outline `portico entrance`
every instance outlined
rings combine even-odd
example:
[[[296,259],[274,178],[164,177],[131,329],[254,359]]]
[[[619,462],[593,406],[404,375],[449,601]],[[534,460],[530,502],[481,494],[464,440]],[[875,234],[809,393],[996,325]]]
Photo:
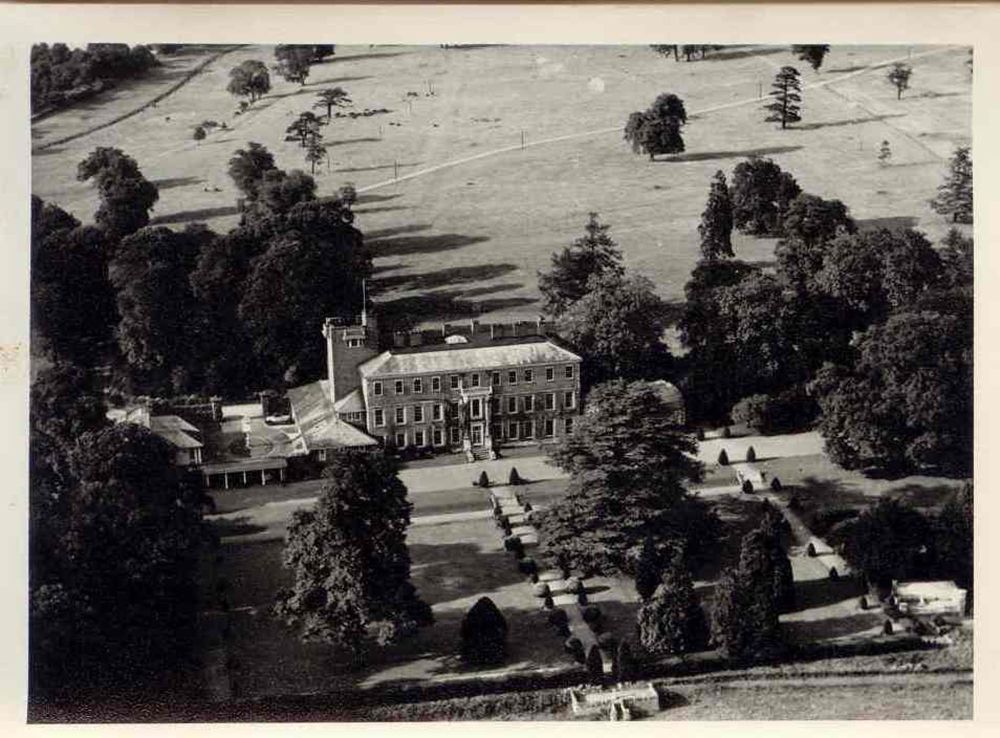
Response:
[[[484,443],[484,424],[481,422],[473,422],[470,426],[471,440],[473,447],[481,447]]]

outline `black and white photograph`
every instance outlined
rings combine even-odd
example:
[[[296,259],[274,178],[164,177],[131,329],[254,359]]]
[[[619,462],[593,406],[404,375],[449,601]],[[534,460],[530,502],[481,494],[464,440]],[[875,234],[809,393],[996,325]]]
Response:
[[[51,35],[44,26],[22,41],[28,119],[7,123],[30,131],[30,233],[10,244],[31,264],[24,486],[27,723],[842,720],[972,720],[974,680],[973,287],[974,283],[973,90],[980,50],[970,43],[824,43],[822,24],[801,35],[814,43],[467,43],[372,43],[339,37],[335,26],[297,28],[297,44],[249,33],[244,43],[133,39],[122,29],[87,42]]]

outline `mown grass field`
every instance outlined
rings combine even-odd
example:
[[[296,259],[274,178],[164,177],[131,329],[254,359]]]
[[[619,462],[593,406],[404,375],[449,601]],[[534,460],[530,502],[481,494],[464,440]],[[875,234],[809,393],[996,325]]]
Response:
[[[118,146],[137,159],[146,176],[161,187],[153,222],[176,227],[200,221],[222,231],[236,222],[236,191],[224,172],[231,153],[251,140],[267,145],[282,168],[307,167],[297,143],[283,141],[287,124],[314,103],[318,89],[343,86],[354,100],[353,110],[388,108],[391,113],[356,119],[335,119],[324,133],[331,160],[316,173],[322,195],[349,181],[365,191],[357,207],[358,221],[376,255],[377,299],[428,320],[479,314],[494,316],[537,314],[536,270],[546,267],[550,254],[581,234],[587,211],[596,210],[609,224],[631,267],[651,277],[666,300],[678,300],[697,255],[697,226],[711,176],[752,154],[768,155],[794,174],[805,190],[846,202],[862,225],[914,225],[937,240],[949,225],[928,208],[954,146],[970,141],[971,84],[966,49],[919,47],[834,47],[819,73],[794,60],[787,48],[732,47],[702,61],[676,64],[643,47],[338,47],[337,57],[314,67],[305,87],[273,78],[273,92],[245,115],[234,116],[237,101],[225,92],[229,69],[244,59],[272,60],[272,48],[252,45],[228,54],[153,109],[81,139],[40,152],[33,160],[33,192],[89,221],[98,201],[91,185],[74,181],[76,164],[97,145]],[[685,130],[686,154],[656,162],[632,153],[617,130],[631,111],[644,108],[662,91],[683,97],[691,118]],[[776,67],[791,62],[803,72],[803,123],[785,132],[765,120],[756,97],[761,84],[766,93]],[[899,101],[883,70],[864,71],[868,65],[907,56],[914,70],[910,88]],[[741,258],[766,264],[772,259],[773,241],[738,237],[735,248]],[[508,147],[512,149],[380,187],[398,171],[400,176]],[[194,126],[204,120],[226,121],[229,131],[214,130],[202,143],[191,140]],[[894,151],[890,166],[880,166],[875,156],[883,138]],[[35,136],[61,125],[58,116],[36,125]],[[131,87],[129,96],[109,100],[108,106],[126,108],[137,92]],[[154,79],[147,83],[151,98],[165,82]]]

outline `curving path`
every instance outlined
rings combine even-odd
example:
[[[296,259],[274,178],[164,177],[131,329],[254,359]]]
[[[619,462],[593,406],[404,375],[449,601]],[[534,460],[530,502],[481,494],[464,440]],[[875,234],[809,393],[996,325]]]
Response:
[[[399,177],[378,182],[356,189],[359,194],[371,191],[453,167],[483,159],[529,148],[623,131],[622,125],[552,137],[499,148],[469,156],[444,162],[440,164],[418,170]],[[895,63],[956,51],[961,48],[956,46],[948,46],[911,55],[898,57],[873,64],[858,70],[807,85],[802,89],[812,89],[821,88],[859,76]],[[754,97],[689,112],[689,117],[760,103],[761,98]]]

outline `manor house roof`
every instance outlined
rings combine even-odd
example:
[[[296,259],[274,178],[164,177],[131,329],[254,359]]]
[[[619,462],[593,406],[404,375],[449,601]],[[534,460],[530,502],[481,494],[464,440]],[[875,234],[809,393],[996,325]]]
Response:
[[[558,345],[552,340],[545,337],[537,336],[514,341],[500,340],[483,345],[450,344],[390,349],[359,366],[359,373],[365,378],[388,377],[466,371],[580,361],[580,356]]]

